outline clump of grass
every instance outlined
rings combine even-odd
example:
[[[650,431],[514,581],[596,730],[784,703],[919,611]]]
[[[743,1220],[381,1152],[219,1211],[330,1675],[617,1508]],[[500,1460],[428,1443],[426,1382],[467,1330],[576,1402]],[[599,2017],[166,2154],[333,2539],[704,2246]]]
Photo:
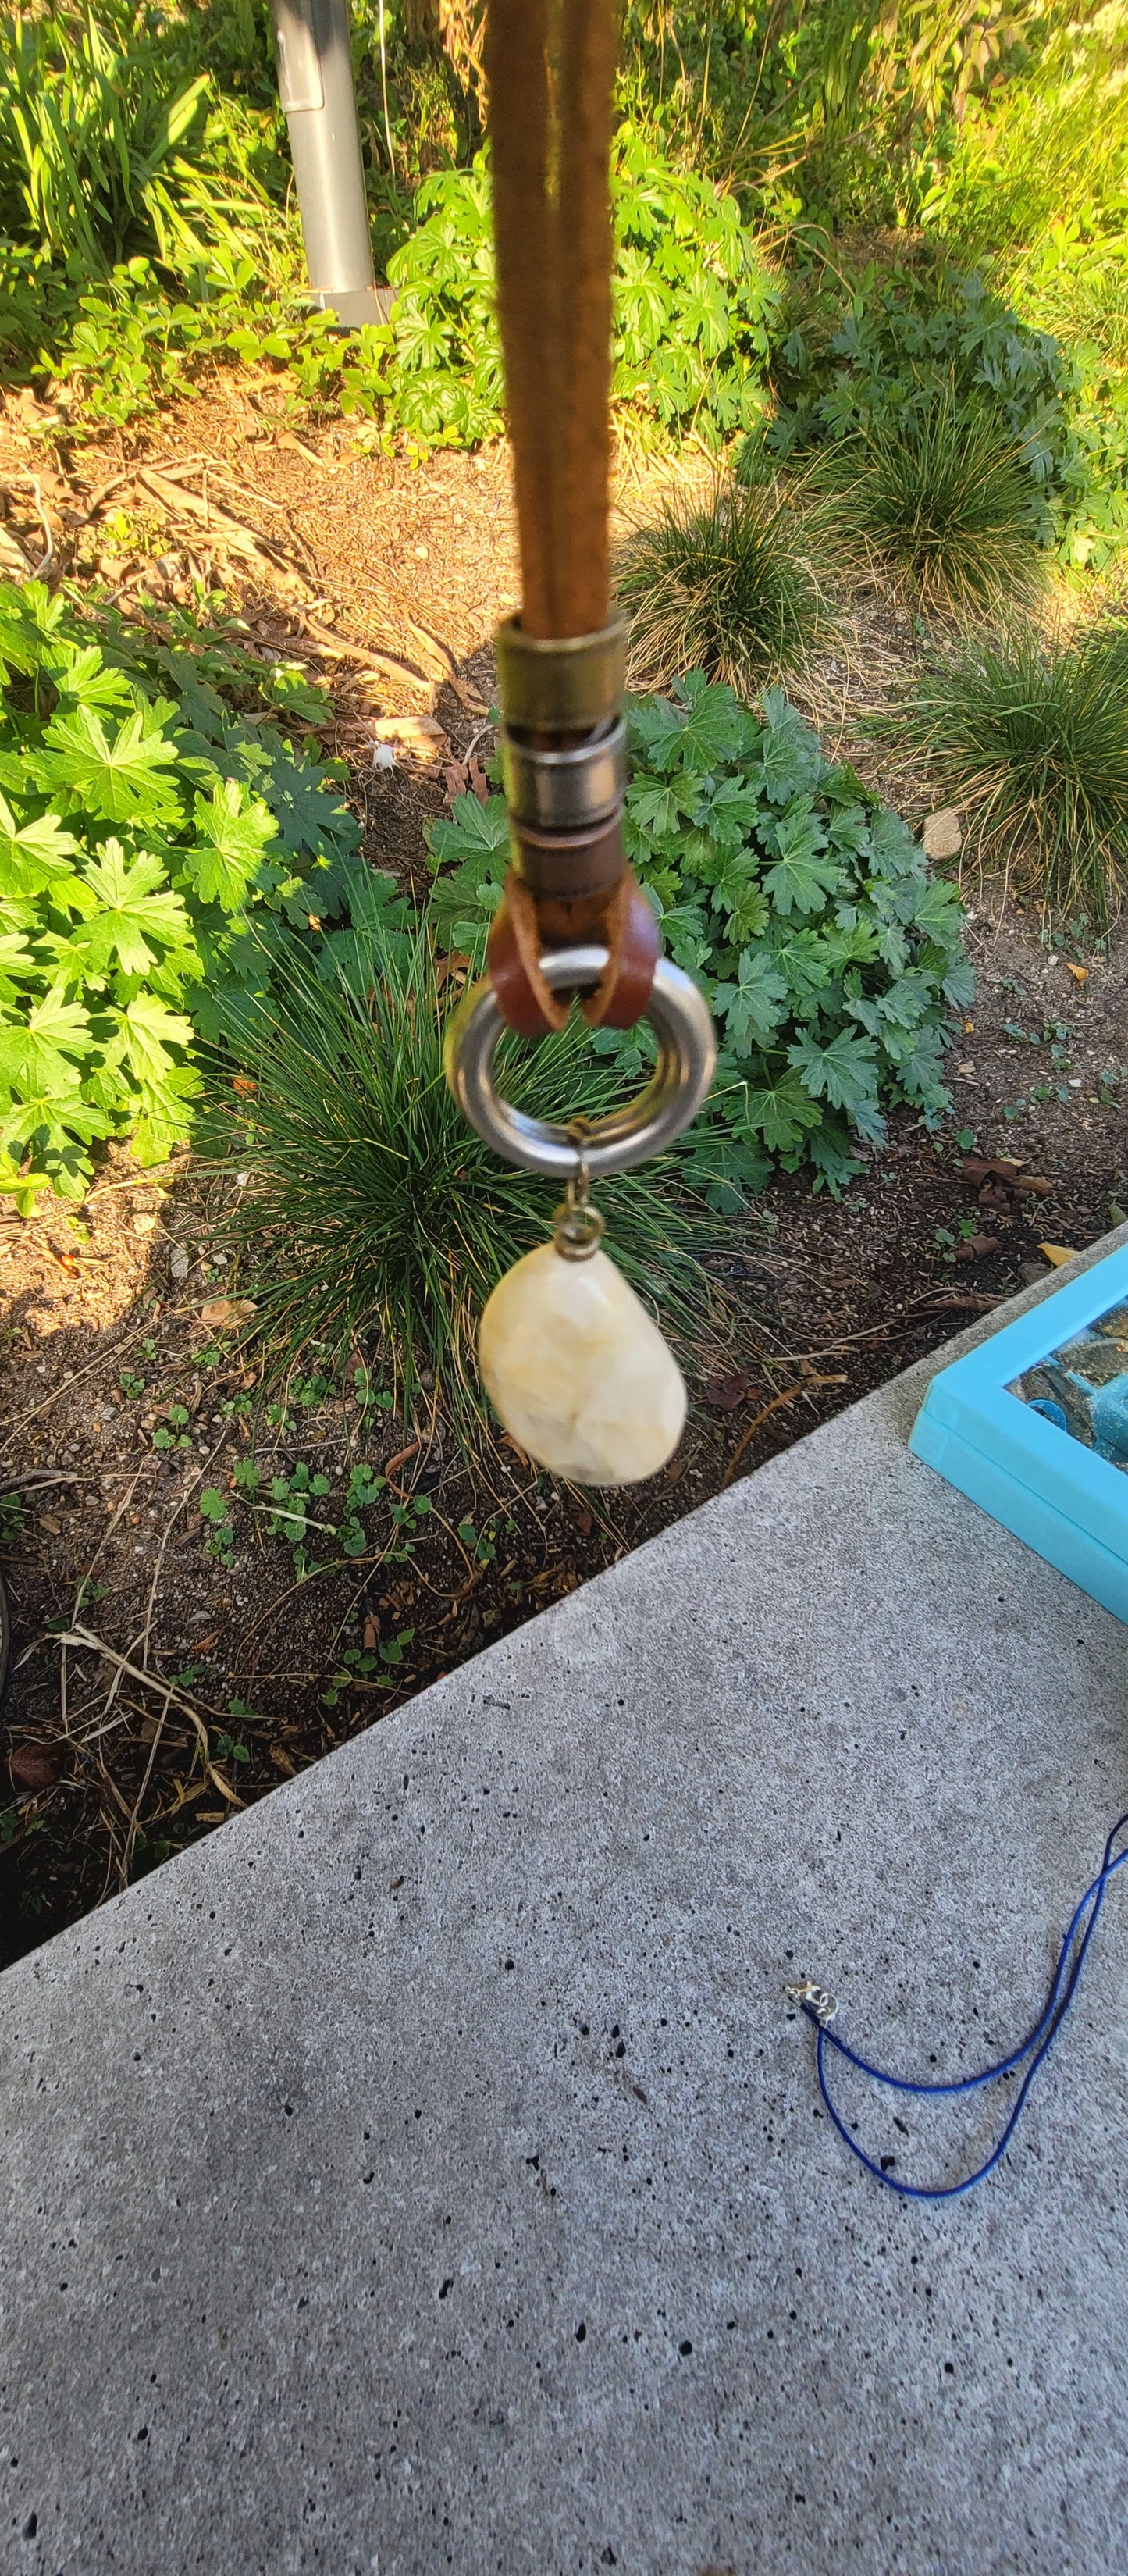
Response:
[[[756,694],[769,680],[803,668],[825,622],[819,587],[797,539],[794,500],[785,500],[775,483],[720,482],[705,500],[680,495],[670,500],[655,525],[639,529],[624,546],[617,569],[619,598],[630,615],[629,671],[635,685],[663,686],[694,668],[746,695]]]
[[[820,532],[829,552],[879,563],[909,582],[924,606],[951,614],[990,613],[1007,601],[1033,598],[1042,577],[1032,485],[1017,444],[989,407],[960,400],[947,385],[921,408],[880,414],[866,430],[829,446],[817,460],[812,479],[821,499]]]
[[[996,638],[978,638],[936,661],[921,679],[910,705],[882,720],[882,729],[903,748],[931,758],[944,791],[973,811],[980,848],[1006,862],[1024,863],[1053,908],[1083,906],[1103,921],[1119,907],[1128,857],[1128,621],[1110,618],[1064,640],[1048,638],[1031,627],[1016,627]]]
[[[549,1234],[559,1187],[500,1162],[467,1126],[448,1092],[442,1065],[442,1024],[449,1004],[426,927],[420,925],[372,956],[369,973],[323,981],[295,948],[291,962],[274,961],[274,991],[240,1035],[241,1072],[233,1088],[229,1062],[216,1070],[210,1141],[227,1149],[247,1176],[230,1223],[258,1309],[256,1329],[279,1376],[312,1344],[341,1361],[356,1343],[378,1337],[383,1365],[405,1406],[423,1381],[466,1433],[485,1409],[477,1386],[476,1339],[480,1309],[503,1272]],[[646,1302],[657,1307],[689,1350],[708,1341],[715,1294],[699,1257],[722,1228],[679,1181],[677,1163],[669,1159],[598,1185],[597,1198],[608,1225],[608,1248]],[[529,1054],[512,1041],[500,1075],[508,1096],[537,1116],[597,1115],[622,1096],[615,1065],[592,1053],[590,1035],[579,1020]]]

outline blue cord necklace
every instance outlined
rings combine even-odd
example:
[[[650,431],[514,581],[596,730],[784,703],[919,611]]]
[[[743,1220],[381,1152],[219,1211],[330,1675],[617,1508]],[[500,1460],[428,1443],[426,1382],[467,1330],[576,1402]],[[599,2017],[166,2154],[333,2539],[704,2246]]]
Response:
[[[998,2166],[1014,2133],[1035,2074],[1051,2048],[1074,1999],[1081,1970],[1101,1912],[1108,1881],[1128,1860],[1128,1846],[1113,1859],[1113,1847],[1128,1823],[1128,1811],[1113,1826],[1106,1843],[1101,1869],[1079,1902],[1065,1936],[1042,2015],[1027,2037],[1010,2055],[982,2071],[952,2082],[931,2082],[902,2078],[874,2066],[854,2051],[829,2026],[837,2008],[832,1998],[808,1979],[784,1990],[816,2028],[816,2067],[820,2091],[833,2124],[853,2156],[880,2184],[904,2197],[935,2201],[960,2196],[980,2183]],[[952,2185],[927,2186],[908,2183],[886,2170],[860,2147],[832,2100],[826,2079],[827,2045],[872,2081],[898,2093],[928,2096],[965,2095],[1028,2064],[1008,2121],[992,2153],[976,2171]]]

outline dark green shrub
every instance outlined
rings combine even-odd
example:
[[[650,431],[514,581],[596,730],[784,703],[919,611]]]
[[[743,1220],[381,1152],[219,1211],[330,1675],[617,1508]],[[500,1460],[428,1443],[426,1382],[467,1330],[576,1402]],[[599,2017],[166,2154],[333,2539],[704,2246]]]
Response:
[[[748,695],[771,679],[803,667],[824,623],[820,595],[796,533],[796,506],[770,482],[749,489],[732,481],[718,484],[704,500],[682,493],[670,498],[656,524],[639,529],[623,549],[617,568],[618,596],[630,614],[629,666],[635,684],[664,685],[694,667]]]
[[[703,984],[722,1030],[722,1056],[713,1100],[681,1148],[687,1176],[720,1209],[733,1209],[766,1183],[777,1161],[786,1171],[812,1164],[816,1184],[837,1191],[859,1168],[851,1136],[880,1145],[888,1106],[907,1102],[933,1126],[951,1105],[941,1072],[948,1017],[966,1008],[974,981],[961,947],[961,903],[950,884],[930,880],[923,855],[903,821],[874,800],[848,766],[827,762],[816,738],[777,691],[765,697],[762,719],[698,671],[666,697],[638,701],[630,713],[634,770],[627,797],[627,848],[661,915],[667,948]],[[467,795],[429,835],[437,875],[432,905],[440,931],[461,944],[498,900],[505,862],[506,814],[500,797],[484,808]],[[594,1043],[617,1063],[623,1081],[636,1078],[644,1060],[645,1034],[598,1033]]]
[[[1019,448],[991,410],[958,399],[949,385],[922,407],[875,418],[864,431],[827,447],[817,461],[812,478],[825,503],[824,542],[857,561],[876,560],[906,579],[925,605],[951,612],[984,612],[1036,590],[1041,571],[1031,490]]]
[[[996,639],[976,639],[928,669],[910,702],[884,726],[900,746],[921,752],[933,761],[944,793],[970,808],[980,846],[1005,862],[1025,862],[1050,903],[1064,909],[1081,905],[1101,919],[1120,902],[1128,866],[1128,624],[1110,619],[1063,641],[1051,641],[1032,629],[1016,629]]]
[[[450,998],[426,924],[414,921],[388,878],[370,877],[360,927],[337,937],[317,966],[292,944],[267,1001],[248,1016],[238,1052],[253,1093],[232,1090],[226,1064],[217,1066],[211,1141],[225,1141],[248,1180],[238,1195],[232,1229],[249,1255],[261,1328],[273,1350],[292,1360],[309,1343],[340,1357],[374,1329],[400,1394],[409,1400],[425,1369],[455,1415],[467,1416],[478,1404],[475,1352],[479,1312],[497,1280],[521,1255],[548,1237],[559,1188],[503,1163],[469,1129],[447,1090],[442,1064],[443,1026]],[[691,1341],[705,1334],[712,1297],[698,1257],[718,1232],[701,1203],[686,1192],[679,1165],[669,1159],[600,1184],[597,1194],[616,1260],[643,1296]],[[508,1095],[537,1115],[596,1114],[622,1096],[622,1082],[579,1020],[532,1052],[507,1046],[503,1078]]]
[[[821,448],[923,416],[946,391],[991,413],[1019,453],[1038,543],[1059,549],[1070,563],[1102,569],[1128,535],[1128,392],[1115,366],[1089,348],[1067,348],[1037,323],[1041,312],[1057,327],[1063,268],[1088,272],[1089,248],[1075,227],[1067,240],[1059,229],[1032,248],[1021,290],[1022,314],[978,274],[965,275],[930,256],[888,274],[871,265],[845,300],[840,282],[790,281],[773,338],[774,419],[751,433],[737,472],[762,471],[762,457],[805,459]]]

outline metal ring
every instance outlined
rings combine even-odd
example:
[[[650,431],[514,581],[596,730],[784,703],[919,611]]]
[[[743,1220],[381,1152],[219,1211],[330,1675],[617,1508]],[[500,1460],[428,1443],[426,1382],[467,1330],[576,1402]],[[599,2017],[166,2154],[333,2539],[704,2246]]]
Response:
[[[506,728],[502,729],[501,746],[505,795],[511,813],[520,823],[546,829],[588,829],[613,817],[622,801],[626,783],[626,729],[621,717],[601,729],[583,743],[564,750],[537,749]]]
[[[506,1026],[488,977],[469,988],[447,1025],[443,1063],[449,1088],[471,1127],[506,1161],[562,1180],[575,1175],[582,1161],[593,1176],[633,1168],[667,1148],[696,1115],[708,1092],[717,1060],[715,1034],[706,1001],[688,976],[666,959],[659,960],[645,1014],[658,1040],[657,1062],[650,1082],[638,1099],[583,1125],[582,1152],[576,1142],[575,1123],[537,1120],[499,1097],[492,1083],[493,1055]],[[551,989],[595,985],[608,964],[607,948],[586,945],[544,954],[539,967]]]

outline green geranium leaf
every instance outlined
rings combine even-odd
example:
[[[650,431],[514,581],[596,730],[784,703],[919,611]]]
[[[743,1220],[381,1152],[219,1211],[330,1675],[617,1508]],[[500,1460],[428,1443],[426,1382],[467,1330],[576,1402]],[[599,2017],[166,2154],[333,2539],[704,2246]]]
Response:
[[[725,1019],[728,1039],[741,1053],[753,1047],[767,1048],[787,1013],[788,983],[771,951],[765,948],[748,948],[741,954],[736,983],[720,983],[714,993],[714,1009]]]
[[[202,902],[217,902],[228,915],[241,911],[267,850],[279,844],[275,819],[267,805],[239,783],[230,779],[220,781],[209,797],[197,793],[194,802],[196,846],[183,857],[183,872]]]
[[[771,1085],[749,1090],[745,1098],[744,1116],[749,1129],[761,1136],[770,1151],[785,1150],[799,1144],[806,1132],[819,1124],[821,1114],[816,1100],[812,1099],[796,1072],[784,1072]]]
[[[97,713],[82,705],[72,715],[57,714],[48,726],[42,750],[32,754],[28,767],[38,787],[51,798],[62,800],[61,810],[71,813],[81,810],[98,819],[132,825],[142,831],[157,824],[176,825],[183,818],[180,797],[168,773],[176,766],[177,752],[150,708],[127,717],[110,739]]]
[[[168,889],[162,861],[144,853],[128,862],[118,841],[109,840],[100,858],[89,861],[76,885],[74,895],[82,900],[82,915],[59,954],[70,980],[77,971],[100,977],[116,966],[126,976],[146,976],[162,951],[189,948],[192,930],[182,900]]]
[[[873,1041],[843,1029],[824,1047],[811,1032],[806,1032],[788,1048],[788,1061],[801,1075],[805,1086],[815,1100],[824,1098],[851,1117],[877,1096],[877,1053]]]
[[[68,1001],[63,984],[55,983],[30,1009],[27,1019],[13,1019],[0,1026],[0,1083],[26,1100],[34,1094],[69,1093],[74,1085],[74,1064],[94,1051],[88,1015],[79,1003]]]
[[[0,891],[6,897],[29,897],[65,884],[73,872],[69,862],[78,845],[72,835],[64,829],[57,815],[49,812],[18,825],[6,799],[0,793]]]

